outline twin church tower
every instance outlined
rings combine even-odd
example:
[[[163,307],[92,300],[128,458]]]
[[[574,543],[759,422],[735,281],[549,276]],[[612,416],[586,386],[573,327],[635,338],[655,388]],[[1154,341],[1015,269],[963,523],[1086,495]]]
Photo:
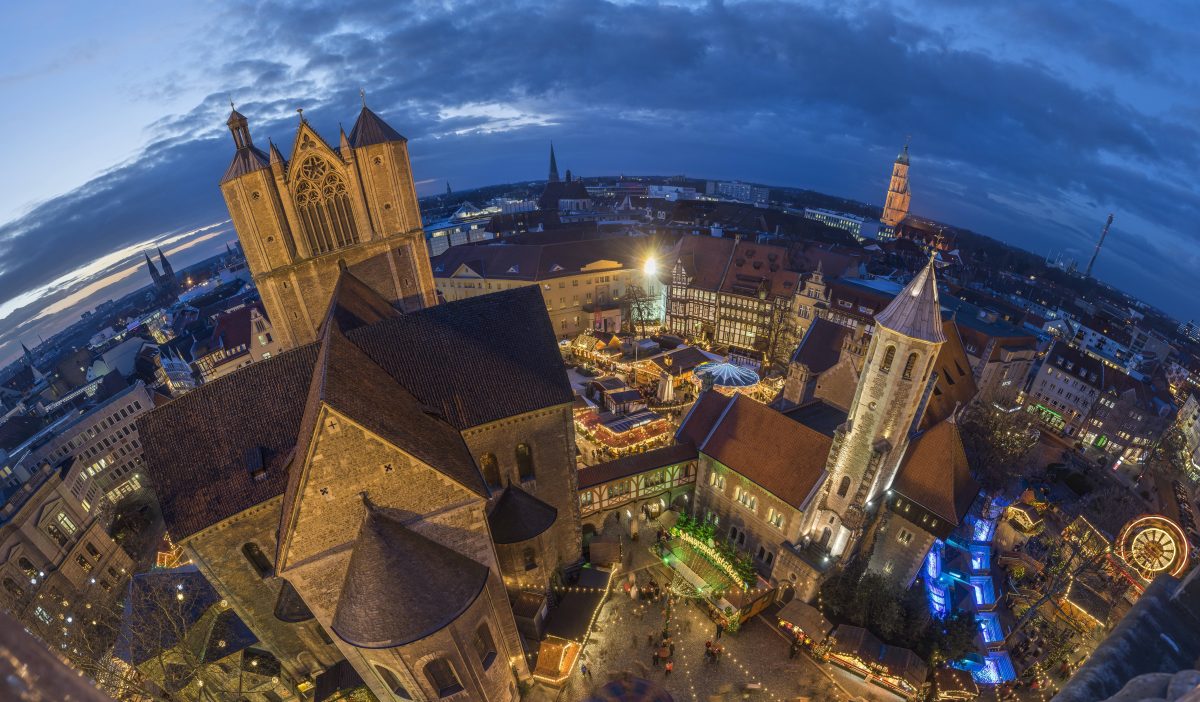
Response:
[[[342,129],[337,149],[329,145],[301,115],[289,162],[272,143],[267,154],[253,144],[246,118],[234,108],[227,121],[237,152],[219,184],[265,308],[284,345],[291,348],[315,341],[339,276],[337,270],[344,267],[406,312],[436,304],[436,296],[405,139],[364,104],[349,135]]]

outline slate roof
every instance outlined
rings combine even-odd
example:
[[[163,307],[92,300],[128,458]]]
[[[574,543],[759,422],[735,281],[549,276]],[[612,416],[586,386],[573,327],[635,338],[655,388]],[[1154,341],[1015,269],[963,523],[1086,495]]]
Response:
[[[364,105],[349,135],[349,141],[352,147],[357,148],[393,141],[406,141],[405,137],[401,135],[376,114]]]
[[[969,466],[957,425],[948,419],[928,429],[913,439],[900,467],[892,489],[955,526],[961,524],[979,490],[979,486],[970,473]]]
[[[580,489],[587,488],[683,462],[696,460],[698,453],[694,444],[690,443],[675,444],[628,456],[614,460],[585,467],[579,470],[578,479]]]
[[[924,268],[915,276],[884,310],[874,316],[877,324],[909,337],[935,343],[945,342],[937,285],[934,260],[931,258]]]
[[[921,428],[927,428],[951,416],[959,406],[964,406],[976,396],[978,389],[971,366],[956,325],[952,320],[946,320],[943,324],[946,342],[939,348],[934,367],[938,375],[933,392],[929,397],[921,423]]]
[[[699,447],[700,451],[747,478],[797,509],[804,509],[810,497],[825,474],[825,466],[832,444],[831,438],[802,424],[763,404],[740,394],[734,397],[708,437]]]
[[[538,281],[577,275],[587,266],[601,260],[615,261],[621,268],[637,268],[653,250],[653,242],[643,237],[622,237],[618,238],[601,238],[541,243],[511,243],[470,246],[453,246],[430,260],[433,273],[436,278],[451,278],[463,265],[483,278],[524,281]]]
[[[388,319],[398,317],[402,314],[383,297],[350,271],[345,271],[340,275],[331,298],[331,302],[326,321],[333,319],[344,333],[354,329]]]
[[[316,679],[314,698],[314,702],[322,702],[340,692],[362,687],[366,684],[348,660],[343,659],[318,675]]]
[[[811,373],[821,373],[837,364],[840,359],[844,341],[854,332],[850,328],[830,321],[822,317],[816,317],[808,328],[792,356],[792,363],[803,364]]]
[[[179,540],[282,493],[288,481],[284,459],[296,444],[320,348],[314,343],[255,363],[198,388],[138,419],[148,469],[158,493],[168,529]],[[345,337],[416,399],[459,430],[552,406],[571,403],[573,395],[539,289],[530,287],[508,290],[441,305],[350,329]],[[264,478],[255,480],[246,466],[245,455],[261,446],[272,456]]]
[[[838,427],[845,423],[848,417],[848,411],[822,400],[817,400],[785,411],[783,415],[813,430],[832,438]]]
[[[535,497],[514,484],[510,484],[501,494],[487,516],[494,543],[500,544],[512,544],[532,539],[549,529],[557,518],[557,509]]]
[[[229,166],[219,182],[223,183],[269,166],[268,156],[259,149],[250,144],[237,150]]]
[[[472,604],[485,587],[489,572],[487,567],[411,530],[385,510],[368,504],[365,517],[354,546],[332,622],[333,631],[345,641],[360,648],[390,648],[419,640],[447,626]]]

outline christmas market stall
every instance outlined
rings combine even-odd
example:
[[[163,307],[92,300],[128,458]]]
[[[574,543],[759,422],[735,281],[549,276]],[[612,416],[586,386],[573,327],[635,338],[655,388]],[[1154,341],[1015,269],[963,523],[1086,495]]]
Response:
[[[710,618],[734,632],[741,624],[764,610],[774,599],[775,589],[758,575],[750,558],[724,542],[714,539],[714,526],[681,514],[673,527],[669,528],[670,540],[664,545],[663,560],[674,571],[675,577],[671,587],[676,594],[694,597],[705,603]]]
[[[864,679],[910,699],[914,698],[924,684],[928,672],[927,665],[912,651],[905,648],[886,645],[864,628],[842,624],[834,630],[827,658],[837,665],[864,677]]]
[[[944,667],[936,669],[931,677],[932,681],[931,699],[936,702],[974,700],[978,699],[980,692],[978,685],[970,674],[966,671],[950,667]]]
[[[834,626],[815,607],[794,598],[778,612],[777,617],[780,628],[792,634],[798,642],[811,646],[818,646],[825,641]]]

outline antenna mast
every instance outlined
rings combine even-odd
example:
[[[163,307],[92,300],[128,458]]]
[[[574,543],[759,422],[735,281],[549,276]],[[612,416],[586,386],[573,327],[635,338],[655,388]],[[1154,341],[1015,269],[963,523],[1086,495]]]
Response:
[[[1093,254],[1085,272],[1084,278],[1091,277],[1094,264],[1103,244],[1113,221],[1113,214],[1109,213],[1107,220]]]

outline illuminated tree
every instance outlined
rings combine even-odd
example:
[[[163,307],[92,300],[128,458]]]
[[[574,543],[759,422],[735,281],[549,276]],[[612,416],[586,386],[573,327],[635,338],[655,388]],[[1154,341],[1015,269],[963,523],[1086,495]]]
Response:
[[[992,496],[999,494],[1015,480],[1027,473],[1029,453],[1037,443],[1039,436],[1030,414],[1020,411],[1004,411],[989,403],[977,403],[968,407],[959,417],[959,426],[964,448],[973,473],[983,489]]]

